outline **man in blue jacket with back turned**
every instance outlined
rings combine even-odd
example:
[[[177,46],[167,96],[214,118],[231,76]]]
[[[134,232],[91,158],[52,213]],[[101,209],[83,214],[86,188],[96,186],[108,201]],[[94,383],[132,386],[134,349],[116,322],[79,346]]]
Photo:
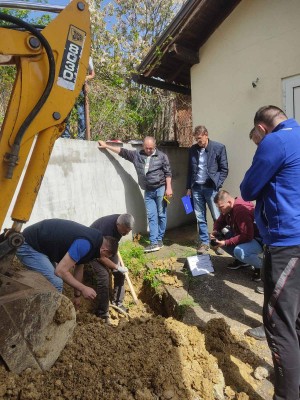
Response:
[[[300,339],[300,244],[300,125],[293,119],[288,119],[284,112],[279,108],[274,106],[264,106],[256,112],[254,120],[255,128],[265,136],[260,143],[254,156],[252,164],[245,176],[240,188],[243,199],[249,201],[256,200],[255,218],[261,236],[265,245],[264,254],[264,295],[263,318],[268,343],[272,353],[275,375],[274,390],[275,388],[274,400],[299,400],[300,369],[300,351],[299,347]]]

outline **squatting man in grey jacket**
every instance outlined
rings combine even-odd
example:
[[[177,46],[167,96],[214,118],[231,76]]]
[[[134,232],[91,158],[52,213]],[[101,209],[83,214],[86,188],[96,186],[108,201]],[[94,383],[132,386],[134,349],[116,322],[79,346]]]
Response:
[[[119,147],[109,145],[103,141],[98,141],[99,149],[107,149],[115,153],[134,164],[138,177],[139,186],[144,190],[144,200],[146,208],[149,227],[149,233],[150,245],[145,248],[145,252],[151,252],[156,251],[163,247],[163,238],[165,233],[167,221],[167,206],[163,196],[172,197],[172,189],[171,182],[172,176],[169,161],[167,155],[160,151],[156,147],[156,140],[152,137],[148,136],[144,138],[143,147],[140,151],[126,149]]]

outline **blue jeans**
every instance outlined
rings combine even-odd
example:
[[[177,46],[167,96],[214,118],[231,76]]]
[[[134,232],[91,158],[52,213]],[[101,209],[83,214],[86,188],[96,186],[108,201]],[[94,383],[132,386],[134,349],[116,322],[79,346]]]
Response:
[[[160,241],[162,241],[165,233],[167,221],[167,210],[166,203],[163,198],[165,193],[165,186],[163,186],[151,191],[145,191],[144,198],[147,213],[149,228],[149,238],[151,244],[156,244]]]
[[[207,223],[206,210],[206,205],[208,206],[212,217],[214,221],[219,217],[220,213],[215,203],[214,202],[214,198],[217,192],[214,188],[206,187],[205,185],[195,184],[192,189],[192,194],[194,206],[194,209],[198,225],[199,238],[199,242],[203,243],[208,245],[210,240],[209,241],[209,236]]]
[[[235,258],[244,263],[249,264],[257,268],[262,268],[262,259],[258,255],[262,253],[263,249],[261,245],[257,240],[253,239],[252,241],[236,245],[237,246],[228,246],[222,247],[226,252]]]
[[[63,289],[63,280],[59,277],[55,275],[55,263],[52,263],[46,255],[35,250],[28,244],[26,242],[17,249],[16,255],[21,262],[30,270],[41,273],[60,293]]]
[[[85,106],[84,95],[84,91],[82,90],[75,104],[75,107],[77,111],[77,118],[78,128],[77,139],[85,140],[86,127],[85,114]],[[70,129],[70,114],[67,118],[66,122],[66,126],[65,130],[61,136],[63,138],[71,138]]]

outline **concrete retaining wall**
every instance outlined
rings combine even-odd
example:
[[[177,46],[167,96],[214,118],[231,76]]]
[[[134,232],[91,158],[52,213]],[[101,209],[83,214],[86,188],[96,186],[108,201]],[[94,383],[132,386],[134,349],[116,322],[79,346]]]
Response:
[[[147,222],[143,194],[137,182],[137,176],[133,164],[116,155],[104,150],[99,151],[97,142],[93,142],[65,139],[60,138],[56,142],[39,194],[30,219],[26,226],[47,218],[62,218],[76,221],[88,225],[98,218],[110,214],[127,212],[133,214],[136,220],[134,232],[147,233]],[[180,198],[185,195],[186,176],[188,149],[182,148],[165,147],[161,149],[169,156],[173,175],[173,187],[174,195],[168,208],[168,229],[190,223],[195,220],[194,214],[186,215]],[[4,227],[11,227],[10,217],[5,220]],[[124,147],[131,149],[139,149],[140,147],[125,144]]]

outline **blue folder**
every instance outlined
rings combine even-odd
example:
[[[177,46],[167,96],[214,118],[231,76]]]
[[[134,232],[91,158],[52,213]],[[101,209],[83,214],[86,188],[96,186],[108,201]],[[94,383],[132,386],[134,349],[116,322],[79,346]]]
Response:
[[[186,214],[188,214],[192,212],[193,212],[193,207],[190,196],[186,196],[188,195],[185,196],[181,198]]]

